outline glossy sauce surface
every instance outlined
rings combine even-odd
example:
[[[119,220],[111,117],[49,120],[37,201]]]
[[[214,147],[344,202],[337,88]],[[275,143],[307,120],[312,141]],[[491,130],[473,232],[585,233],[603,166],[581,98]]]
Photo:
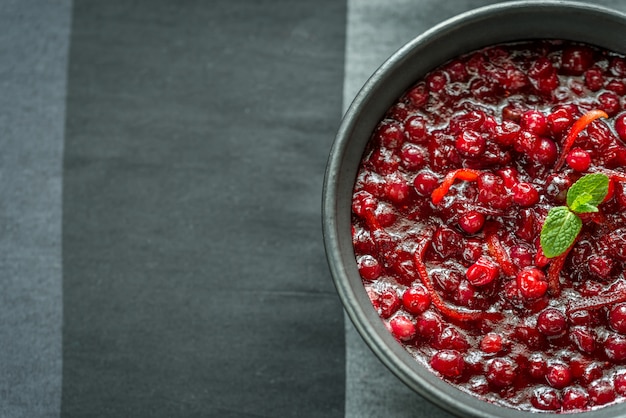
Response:
[[[522,410],[562,412],[590,410],[626,399],[626,189],[624,170],[626,163],[626,61],[623,56],[586,45],[547,41],[494,46],[466,55],[437,68],[407,91],[380,121],[363,156],[354,189],[352,234],[357,264],[372,304],[395,337],[415,358],[451,384],[488,401]],[[539,233],[550,208],[563,205],[568,188],[584,174],[601,171],[611,178],[609,195],[596,214],[583,215],[583,228],[576,242],[566,256],[546,259],[539,244]],[[579,134],[562,167],[555,168],[570,128],[584,113],[598,108],[610,117],[593,121]],[[450,189],[434,204],[432,192],[455,173]]]

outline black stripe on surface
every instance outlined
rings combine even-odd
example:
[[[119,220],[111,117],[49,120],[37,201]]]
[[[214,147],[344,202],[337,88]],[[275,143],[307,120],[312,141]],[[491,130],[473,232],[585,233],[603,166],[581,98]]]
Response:
[[[64,172],[63,225],[64,311],[62,416],[152,417],[343,416],[345,367],[343,315],[324,260],[319,213],[324,164],[341,112],[346,5],[341,1],[221,1],[75,1],[71,42]]]

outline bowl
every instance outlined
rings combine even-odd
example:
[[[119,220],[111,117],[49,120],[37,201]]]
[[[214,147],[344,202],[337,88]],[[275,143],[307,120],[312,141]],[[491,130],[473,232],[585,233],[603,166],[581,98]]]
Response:
[[[461,14],[438,25],[410,41],[383,63],[362,88],[345,114],[330,152],[325,176],[322,207],[324,243],[332,278],[345,310],[362,338],[379,359],[402,381],[415,392],[448,411],[462,417],[506,417],[517,418],[536,416],[534,412],[522,411],[490,403],[462,391],[447,383],[417,361],[398,343],[385,326],[369,300],[357,269],[351,234],[351,205],[352,193],[360,161],[367,143],[375,127],[389,108],[407,89],[431,70],[457,56],[490,45],[506,42],[536,39],[558,39],[582,42],[626,54],[626,15],[609,9],[583,3],[562,1],[515,1],[480,8]],[[626,417],[626,403],[574,414],[592,418]]]

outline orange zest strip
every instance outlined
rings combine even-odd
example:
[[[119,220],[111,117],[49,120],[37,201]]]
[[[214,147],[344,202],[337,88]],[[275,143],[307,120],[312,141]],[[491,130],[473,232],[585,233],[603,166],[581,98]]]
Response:
[[[431,197],[433,204],[437,204],[441,202],[451,187],[457,179],[465,181],[475,181],[481,173],[479,170],[467,169],[457,169],[448,173],[444,178],[441,184],[432,192]]]
[[[497,262],[504,273],[508,276],[516,276],[518,272],[518,268],[511,262],[510,258],[496,234],[494,226],[490,225],[486,230],[486,239],[489,255]]]
[[[609,118],[605,111],[595,109],[597,110],[592,110],[586,113],[577,120],[572,126],[564,142],[562,151],[554,167],[554,171],[560,170],[564,163],[567,155],[577,137],[591,122],[599,118]]]
[[[551,295],[555,296],[559,296],[561,292],[560,279],[560,274],[565,263],[568,254],[571,248],[565,251],[566,252],[557,257],[552,260],[548,268],[547,273],[548,289]]]
[[[426,250],[431,242],[431,238],[425,238],[415,253],[414,258],[414,263],[419,277],[422,283],[426,288],[429,293],[433,305],[445,316],[451,319],[464,322],[486,319],[496,320],[502,318],[502,314],[495,312],[487,312],[472,310],[462,310],[456,309],[445,304],[441,298],[437,293],[428,275],[428,272],[423,260]]]

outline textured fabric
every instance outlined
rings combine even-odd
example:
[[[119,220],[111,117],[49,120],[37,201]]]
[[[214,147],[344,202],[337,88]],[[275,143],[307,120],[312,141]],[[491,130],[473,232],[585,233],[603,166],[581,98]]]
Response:
[[[2,284],[0,294],[0,417],[54,417],[59,415],[61,390],[61,326],[62,316],[61,227],[61,188],[67,64],[71,10],[70,1],[26,0],[0,1],[0,141],[0,279]]]

